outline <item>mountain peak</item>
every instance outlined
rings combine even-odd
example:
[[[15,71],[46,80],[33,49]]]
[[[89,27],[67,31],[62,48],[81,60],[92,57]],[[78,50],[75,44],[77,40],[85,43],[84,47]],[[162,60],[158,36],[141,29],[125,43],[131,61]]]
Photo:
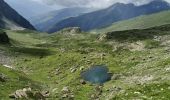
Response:
[[[121,3],[116,3],[114,4],[108,8],[106,9],[111,9],[120,8],[121,6],[121,8],[126,6],[130,7],[134,7],[135,5],[132,3],[127,4]]]
[[[163,0],[154,0],[152,1],[148,4],[153,5],[163,5],[170,6],[170,5],[167,1]]]

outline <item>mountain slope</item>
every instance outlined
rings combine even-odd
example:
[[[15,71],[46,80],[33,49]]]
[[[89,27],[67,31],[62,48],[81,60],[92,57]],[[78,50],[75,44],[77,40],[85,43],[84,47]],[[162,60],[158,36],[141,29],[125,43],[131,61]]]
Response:
[[[170,24],[170,10],[168,11],[164,11],[162,12],[149,15],[140,16],[138,17],[127,20],[114,23],[111,25],[110,26],[99,29],[94,30],[95,33],[95,31],[98,32],[102,32],[117,31],[123,30],[136,29],[142,29],[151,27],[163,25],[168,24]]]
[[[22,28],[26,28],[34,30],[34,27],[24,18],[20,15],[5,2],[3,1],[5,0],[0,0],[0,28],[5,28],[14,29],[18,29],[22,27]]]
[[[13,8],[21,15],[28,20],[34,15],[34,16],[49,12],[50,11],[55,10],[54,8],[45,4],[41,3],[37,3],[36,1],[32,0],[3,0],[6,2]]]
[[[0,90],[1,88],[0,95],[1,97],[0,98],[5,100],[9,100],[9,96],[8,98],[9,94],[10,94],[18,89],[22,89],[22,88],[27,86],[25,85],[29,85],[32,88],[37,88],[39,84],[34,81],[33,81],[26,76],[27,75],[22,72],[7,68],[3,67],[5,66],[0,65],[0,80],[1,78],[2,75],[4,78],[4,82],[1,82],[1,79],[0,82],[1,83]]]
[[[54,26],[48,31],[50,32],[54,32],[66,27],[73,27],[78,26],[76,27],[81,27],[82,30],[87,31],[95,28],[99,28],[105,26],[110,25],[115,22],[131,18],[142,15],[149,14],[166,10],[170,9],[169,3],[166,2],[161,0],[155,0],[157,1],[153,1],[148,4],[139,6],[135,6],[134,4],[125,4],[119,3],[115,4],[108,8],[103,10],[101,10],[94,12],[90,13],[80,16],[66,19],[62,21],[61,21]]]
[[[66,8],[59,10],[52,11],[45,14],[34,16],[28,20],[30,20],[30,21],[34,26],[37,30],[42,31],[46,31],[52,27],[50,26],[53,26],[60,21],[70,17],[73,17],[81,15],[81,14],[89,12],[93,10],[94,9],[86,8],[81,8],[75,7],[77,8]]]

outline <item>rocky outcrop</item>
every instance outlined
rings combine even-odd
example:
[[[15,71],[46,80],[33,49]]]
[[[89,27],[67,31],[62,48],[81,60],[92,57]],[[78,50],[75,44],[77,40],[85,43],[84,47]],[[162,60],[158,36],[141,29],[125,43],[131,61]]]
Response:
[[[9,38],[7,34],[5,33],[7,32],[0,32],[0,44],[4,44],[9,43]]]
[[[21,99],[22,99],[26,100],[24,99],[29,100],[31,98],[37,100],[45,100],[45,98],[46,98],[50,95],[49,91],[42,92],[36,91],[34,91],[30,88],[24,88],[22,89],[16,90],[15,92],[9,95],[9,98],[18,99],[16,100]]]
[[[68,34],[74,34],[81,33],[82,32],[80,28],[81,27],[68,27],[70,28],[66,28],[60,31],[59,33]]]

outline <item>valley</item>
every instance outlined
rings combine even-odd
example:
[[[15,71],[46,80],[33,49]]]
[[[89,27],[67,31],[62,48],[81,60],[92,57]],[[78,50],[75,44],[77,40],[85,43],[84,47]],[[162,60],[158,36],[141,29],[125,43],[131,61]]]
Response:
[[[141,2],[131,1],[133,0],[119,2],[103,1],[98,2],[85,0],[71,1],[62,0],[62,1],[53,0],[49,1],[41,0],[29,0],[24,2],[5,0],[1,0],[0,3],[0,100],[169,100],[170,98],[170,17],[170,4],[168,0],[155,0],[148,2],[141,0]]]
[[[1,65],[0,73],[5,74],[7,78],[6,82],[1,82],[1,90],[5,91],[7,92],[0,92],[1,97],[5,99],[11,93],[15,92],[16,89],[21,89],[28,87],[36,91],[49,91],[50,95],[45,99],[69,99],[67,98],[78,100],[96,99],[98,98],[103,100],[108,99],[114,99],[118,100],[127,99],[164,99],[168,99],[170,95],[169,92],[170,85],[169,80],[169,71],[170,56],[169,51],[170,47],[168,46],[169,42],[170,34],[169,25],[160,28],[158,27],[148,29],[144,30],[131,30],[134,32],[128,31],[121,31],[119,35],[114,33],[102,34],[94,34],[78,31],[73,28],[71,31],[67,29],[61,31],[50,35],[44,33],[42,34],[37,32],[25,30],[26,31],[18,31],[4,30],[8,35],[10,39],[10,45],[5,45],[1,44],[1,50],[7,53],[10,57],[12,61],[11,65],[15,69],[10,69],[6,68]],[[89,82],[82,83],[81,72],[89,68],[94,65],[103,65],[103,64],[108,66],[109,72],[113,74],[111,80],[101,85],[93,84]],[[70,93],[66,92],[66,93],[61,90],[64,88],[69,89]],[[144,34],[139,34],[139,32],[146,33]]]

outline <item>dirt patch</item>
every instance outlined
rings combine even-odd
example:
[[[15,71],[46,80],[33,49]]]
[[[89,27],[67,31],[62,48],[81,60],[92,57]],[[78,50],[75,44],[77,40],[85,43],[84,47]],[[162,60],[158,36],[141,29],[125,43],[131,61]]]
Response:
[[[143,76],[133,76],[129,77],[126,79],[127,83],[134,84],[135,83],[139,84],[143,84],[153,80],[155,78],[151,75],[147,75]]]
[[[142,41],[136,41],[138,42],[130,43],[115,43],[111,44],[113,45],[113,51],[119,50],[122,49],[126,49],[132,51],[141,51],[145,50],[145,46],[144,43],[140,42]]]
[[[137,41],[139,42],[132,43],[129,45],[128,46],[128,47],[130,51],[143,51],[145,49],[145,45],[141,42]]]

